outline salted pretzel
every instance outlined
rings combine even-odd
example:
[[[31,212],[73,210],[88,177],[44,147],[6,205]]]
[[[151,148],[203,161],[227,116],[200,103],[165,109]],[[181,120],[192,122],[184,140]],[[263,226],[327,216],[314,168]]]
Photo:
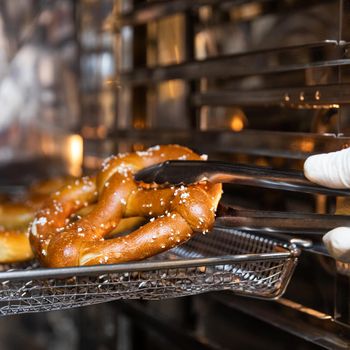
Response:
[[[28,223],[34,218],[34,211],[29,205],[18,203],[5,203],[0,205],[0,263],[8,263],[24,261],[33,258],[33,253],[29,242],[27,230]]]
[[[134,181],[133,174],[142,168],[168,160],[185,159],[198,161],[201,157],[187,148],[176,145],[164,145],[151,148],[144,152],[129,153],[111,157],[104,162],[102,169],[96,176],[81,178],[73,181],[51,196],[36,216],[30,228],[30,240],[36,255],[43,265],[51,267],[59,267],[117,263],[140,260],[162,252],[186,241],[197,232],[207,232],[214,223],[215,211],[222,192],[221,184],[212,184],[206,183],[187,186],[161,188],[159,187],[150,188]],[[149,222],[129,234],[110,238],[110,234],[123,217],[133,217],[140,216],[149,218]],[[84,217],[72,222],[69,219],[73,213],[96,202],[93,209]]]
[[[22,197],[15,200],[8,198],[0,203],[0,263],[9,263],[20,262],[32,259],[34,256],[29,242],[28,225],[34,218],[36,212],[52,192],[56,190],[67,182],[67,178],[54,178],[47,180],[41,181],[31,186],[27,192]]]
[[[68,178],[58,178],[41,181],[31,186],[25,195],[16,201],[11,200],[11,198],[6,198],[6,202],[0,203],[0,263],[16,263],[26,261],[35,258],[29,240],[28,225],[35,217],[36,212],[52,192],[57,190],[68,182]],[[141,217],[130,217],[132,218],[122,219],[112,234],[116,234],[134,228],[138,225],[144,223],[145,219]],[[92,210],[93,206],[83,208],[76,213],[76,217],[84,216]]]
[[[41,181],[34,184],[19,198],[13,199],[9,198],[0,202],[0,226],[1,226],[7,229],[21,229],[34,219],[36,212],[51,193],[57,190],[67,182],[69,178],[59,177]]]

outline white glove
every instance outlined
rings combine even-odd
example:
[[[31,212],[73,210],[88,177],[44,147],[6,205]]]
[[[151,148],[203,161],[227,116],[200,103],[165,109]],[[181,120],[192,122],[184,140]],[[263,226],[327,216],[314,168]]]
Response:
[[[350,148],[348,148],[340,151],[316,155],[309,157],[304,164],[304,174],[312,182],[331,188],[336,188],[341,189],[350,188]],[[338,227],[328,232],[323,238],[324,243],[329,252],[335,259],[346,262],[350,262],[350,227]]]
[[[330,231],[325,235],[323,237],[323,241],[327,249],[332,256],[336,259],[341,261],[350,263],[350,227],[339,227]]]
[[[304,175],[311,181],[326,187],[341,189],[350,188],[350,148],[339,151],[311,156],[304,162]]]

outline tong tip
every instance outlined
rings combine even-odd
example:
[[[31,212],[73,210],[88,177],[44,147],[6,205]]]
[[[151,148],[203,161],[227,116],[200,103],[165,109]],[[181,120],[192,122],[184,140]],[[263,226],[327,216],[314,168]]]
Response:
[[[174,169],[171,164],[175,162],[166,161],[165,162],[150,166],[140,170],[134,176],[135,181],[142,182],[150,184],[155,183],[159,185],[172,186],[176,186],[185,185],[187,182],[178,179],[183,179],[184,177],[179,175]]]
[[[134,176],[135,181],[141,182],[140,181],[147,183],[151,183],[156,182],[159,171],[162,166],[162,164],[158,164],[139,170]]]

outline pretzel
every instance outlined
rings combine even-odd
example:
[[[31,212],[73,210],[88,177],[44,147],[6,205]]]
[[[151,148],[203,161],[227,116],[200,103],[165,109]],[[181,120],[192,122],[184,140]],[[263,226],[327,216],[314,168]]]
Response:
[[[29,236],[27,231],[28,225],[34,218],[36,212],[50,193],[56,190],[64,184],[68,180],[64,178],[57,178],[48,180],[41,181],[30,187],[28,191],[21,199],[21,201],[15,201],[8,198],[1,203],[0,204],[0,263],[12,263],[25,261],[33,258],[33,253],[29,241]]]
[[[28,207],[24,204],[16,203],[8,203],[4,206],[0,206],[0,263],[16,263],[26,261],[32,259],[34,256],[29,240],[28,229],[28,225],[34,218],[34,213],[33,208]],[[123,219],[112,233],[114,235],[131,229],[144,222],[144,218],[138,217],[132,217],[127,219]],[[85,215],[91,210],[91,206],[77,212],[78,215]]]
[[[186,186],[163,188],[158,187],[150,188],[134,181],[133,174],[142,168],[168,160],[182,159],[195,160],[202,158],[187,148],[174,145],[152,147],[145,152],[138,152],[113,156],[105,161],[101,170],[96,176],[77,179],[56,192],[37,214],[30,228],[30,241],[38,259],[44,266],[57,267],[119,263],[144,259],[169,249],[188,240],[197,232],[207,232],[213,224],[217,205],[221,195],[221,184],[212,184],[206,183]],[[123,217],[133,217],[140,216],[150,218],[148,223],[127,235],[107,238]],[[95,207],[85,217],[69,223],[70,216],[85,206],[95,203]]]
[[[23,262],[32,259],[34,256],[31,248],[26,230],[0,230],[0,263],[12,263]]]
[[[0,205],[0,226],[7,229],[22,229],[28,225],[34,218],[36,212],[51,193],[57,190],[65,184],[69,179],[61,177],[41,181],[34,184],[29,189],[22,197],[15,200],[8,199],[1,202]]]

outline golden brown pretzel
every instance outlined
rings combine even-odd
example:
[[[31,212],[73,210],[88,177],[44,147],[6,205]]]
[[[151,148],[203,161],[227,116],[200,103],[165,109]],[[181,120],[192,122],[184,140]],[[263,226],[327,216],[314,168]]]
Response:
[[[29,242],[28,225],[34,218],[37,211],[45,199],[47,199],[50,193],[56,190],[64,184],[68,180],[64,178],[58,178],[42,181],[41,181],[30,187],[26,194],[21,199],[16,201],[9,199],[0,203],[0,263],[11,263],[25,261],[33,258],[33,253]]]
[[[55,178],[38,182],[31,186],[25,194],[16,200],[7,200],[0,203],[0,226],[6,229],[22,229],[28,225],[30,221],[34,219],[36,211],[38,210],[51,193],[57,190],[68,182],[68,178],[59,177],[61,178]]]
[[[14,263],[26,261],[32,259],[34,256],[29,242],[28,233],[24,230],[0,230],[0,263]]]
[[[31,259],[33,256],[32,250],[29,242],[27,230],[28,223],[34,218],[34,212],[32,208],[26,204],[14,203],[6,203],[0,205],[0,263],[8,263],[24,261]]]
[[[199,155],[186,148],[175,145],[153,147],[145,152],[138,152],[111,157],[105,162],[101,171],[96,177],[87,177],[76,180],[55,193],[38,213],[30,229],[31,244],[39,260],[46,266],[57,267],[100,264],[98,263],[116,263],[143,259],[166,250],[189,239],[196,232],[206,232],[213,224],[217,205],[221,195],[221,184],[200,184],[187,187],[155,188],[145,188],[134,181],[133,174],[144,167],[171,159],[200,159]],[[108,235],[117,225],[122,217],[132,217],[139,216],[151,217],[150,222],[126,236],[106,239]],[[68,223],[70,216],[79,209],[97,201],[93,210],[84,217],[72,223]]]
[[[9,202],[7,203],[0,204],[0,226],[5,229],[21,229],[27,226],[30,221],[34,218],[35,212],[35,208],[31,207],[28,203],[21,203]]]

